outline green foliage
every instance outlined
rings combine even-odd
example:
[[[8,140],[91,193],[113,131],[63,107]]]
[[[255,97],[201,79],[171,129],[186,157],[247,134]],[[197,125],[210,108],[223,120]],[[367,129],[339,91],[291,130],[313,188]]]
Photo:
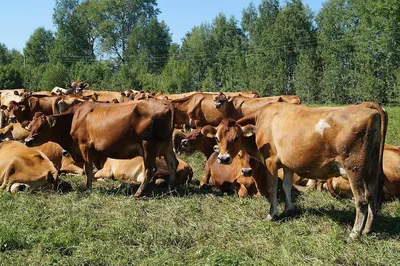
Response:
[[[39,88],[42,90],[48,90],[48,91],[52,90],[55,86],[63,87],[70,81],[68,78],[68,70],[63,64],[59,63],[54,64],[50,63],[49,63],[45,65],[45,67],[44,71],[39,82]]]
[[[49,62],[49,55],[54,39],[53,33],[50,31],[42,27],[38,27],[31,36],[26,45],[24,49],[24,54],[26,63],[35,66]]]
[[[0,89],[22,88],[23,80],[22,74],[20,70],[17,68],[11,66],[5,65],[4,66],[0,65]]]

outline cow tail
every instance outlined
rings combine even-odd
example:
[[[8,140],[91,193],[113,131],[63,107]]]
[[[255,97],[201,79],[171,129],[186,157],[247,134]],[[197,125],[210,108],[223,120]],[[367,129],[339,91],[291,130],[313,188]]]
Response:
[[[57,108],[59,101],[63,98],[61,97],[57,97],[52,103],[52,110],[53,114],[59,114],[58,108]]]
[[[384,183],[383,160],[383,155],[386,136],[388,121],[388,116],[386,111],[380,104],[372,102],[367,102],[361,104],[368,108],[375,110],[380,114],[381,120],[381,128],[380,126],[381,131],[380,148],[379,153],[377,177],[378,179],[377,192],[376,212],[378,212],[381,208],[384,197],[383,189]]]

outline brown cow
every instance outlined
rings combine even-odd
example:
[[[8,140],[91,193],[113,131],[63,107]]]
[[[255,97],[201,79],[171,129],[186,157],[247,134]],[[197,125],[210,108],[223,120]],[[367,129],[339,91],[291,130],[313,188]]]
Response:
[[[216,142],[214,138],[208,138],[201,133],[202,127],[198,127],[187,135],[186,138],[182,139],[181,142],[182,149],[184,150],[188,149],[189,150],[198,150],[203,153],[206,157],[208,159],[214,152],[214,147],[216,144]]]
[[[285,215],[293,209],[290,192],[292,187],[293,172],[307,178],[316,178],[325,179],[336,176],[342,176],[347,178],[351,181],[356,207],[356,217],[353,229],[350,235],[350,239],[357,238],[361,233],[367,233],[371,231],[374,216],[379,208],[382,174],[382,163],[383,145],[386,133],[387,121],[387,115],[379,105],[374,103],[366,103],[334,108],[313,108],[285,103],[272,103],[264,107],[253,115],[245,117],[237,122],[233,120],[223,120],[217,128],[210,126],[204,127],[202,132],[209,137],[216,137],[219,149],[218,160],[224,164],[230,164],[232,160],[241,149],[248,151],[251,155],[265,165],[268,184],[268,192],[271,208],[267,219],[272,220],[277,219],[277,172],[280,167],[285,169],[283,186],[286,196]],[[254,134],[256,138],[248,138]]]
[[[115,178],[125,182],[132,183],[143,182],[144,174],[145,171],[143,158],[139,156],[132,159],[115,159],[107,158],[103,168],[98,171],[94,176],[96,179],[103,178],[112,179],[110,178]],[[156,167],[157,169],[152,180],[149,184],[154,184],[159,185],[168,182],[169,176],[168,166],[167,165],[164,158],[156,158]],[[186,183],[192,179],[193,175],[193,171],[189,164],[182,160],[178,158],[178,166],[176,172],[175,185]]]
[[[0,189],[5,189],[9,192],[13,184],[18,183],[26,184],[33,188],[40,188],[52,185],[56,188],[59,180],[58,177],[58,173],[52,162],[48,159],[46,155],[38,150],[26,147],[24,144],[14,141],[10,141],[6,142],[0,143],[0,185],[1,183]]]
[[[240,198],[255,195],[257,196],[266,195],[266,184],[265,171],[263,165],[258,162],[254,159],[245,151],[240,151],[234,158],[230,165],[223,165],[218,162],[218,153],[216,152],[211,155],[207,160],[203,176],[200,185],[202,187],[209,183],[213,186],[223,191],[227,191],[232,189],[236,190]]]
[[[175,110],[175,124],[185,124],[193,128],[206,125],[212,125],[217,126],[220,122],[226,115],[223,108],[217,109],[216,110],[214,101],[215,95],[210,94],[206,93],[196,93],[192,95],[181,99],[172,100]]]
[[[396,198],[400,197],[400,146],[396,146],[385,144],[384,148],[383,159],[384,185],[383,189],[385,198],[386,199]],[[349,181],[340,177],[338,178],[334,178],[328,179],[324,187],[334,196],[349,198],[353,197]]]
[[[138,156],[144,157],[146,171],[144,179],[135,196],[141,196],[144,189],[154,173],[156,156],[164,155],[170,171],[170,184],[174,183],[177,160],[173,151],[171,136],[173,129],[173,108],[169,102],[153,99],[117,104],[102,104],[87,102],[74,106],[62,114],[47,116],[37,113],[29,126],[30,134],[25,141],[27,145],[39,145],[49,140],[59,143],[62,147],[70,152],[76,162],[85,161],[86,185],[90,188],[92,184],[92,164],[94,161],[99,170],[107,157],[119,159],[128,159]]]
[[[0,130],[0,138],[4,140],[12,140],[23,141],[29,134],[29,130],[28,130],[19,123],[10,123],[5,127],[1,129]]]

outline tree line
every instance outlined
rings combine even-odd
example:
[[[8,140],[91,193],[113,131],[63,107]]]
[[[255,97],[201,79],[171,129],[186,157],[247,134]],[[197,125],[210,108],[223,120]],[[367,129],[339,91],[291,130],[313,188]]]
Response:
[[[55,33],[39,26],[29,38],[22,53],[9,49],[0,42],[0,88],[26,88],[33,91],[50,90],[55,86],[64,86],[69,81],[79,79],[89,83],[92,89],[113,90],[135,89],[178,93],[196,90],[207,91],[227,91],[254,90],[265,96],[283,94],[297,94],[307,103],[354,103],[371,100],[383,103],[397,103],[400,98],[400,8],[396,0],[326,0],[317,15],[299,0],[289,0],[280,6],[279,0],[264,0],[257,6],[252,3],[244,7],[241,18],[228,17],[221,13],[210,22],[205,22],[192,28],[184,37],[181,45],[173,43],[168,25],[157,18],[160,13],[156,0],[56,0],[52,19],[56,27]]]

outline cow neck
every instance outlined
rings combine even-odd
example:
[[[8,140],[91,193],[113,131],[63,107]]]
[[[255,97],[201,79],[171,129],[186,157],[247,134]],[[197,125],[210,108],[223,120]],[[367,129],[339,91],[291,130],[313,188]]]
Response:
[[[177,124],[186,124],[185,118],[187,117],[188,108],[188,104],[189,104],[191,100],[191,96],[190,96],[182,99],[172,100],[172,104],[174,108],[174,123]]]
[[[211,138],[205,137],[204,145],[201,146],[199,150],[201,152],[206,156],[207,160],[211,157],[210,156],[214,153],[214,147],[216,144],[216,142],[214,138]]]
[[[72,146],[76,146],[76,145],[72,138],[70,134],[72,122],[74,114],[74,113],[70,112],[72,113],[66,113],[48,116],[56,119],[56,123],[55,124],[52,128],[52,137],[51,141],[53,141],[57,143],[62,147],[70,152]]]

